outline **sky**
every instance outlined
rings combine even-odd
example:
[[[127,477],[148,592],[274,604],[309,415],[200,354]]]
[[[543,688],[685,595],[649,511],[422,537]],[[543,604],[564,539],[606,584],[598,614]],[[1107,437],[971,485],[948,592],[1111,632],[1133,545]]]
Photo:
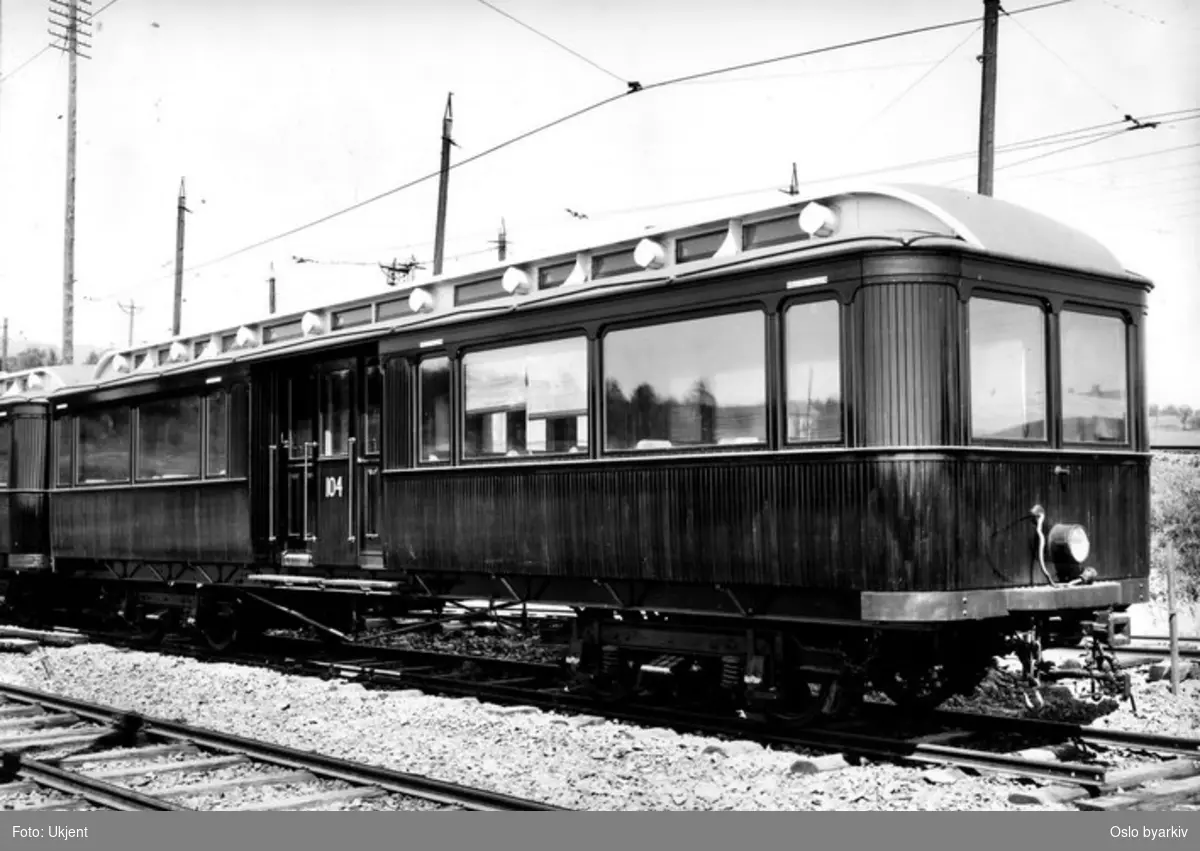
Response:
[[[679,76],[982,15],[983,0],[849,0],[845,2],[673,0],[287,0],[94,0],[90,59],[79,60],[75,275],[75,345],[106,347],[127,343],[129,300],[134,301],[135,342],[170,339],[177,199],[181,177],[188,188],[182,333],[193,334],[260,318],[267,313],[267,278],[276,276],[280,313],[386,290],[378,263],[413,258],[432,266],[437,177],[253,250],[241,250],[437,172],[446,95],[453,91],[453,163],[609,97]],[[445,272],[492,266],[500,220],[506,223],[510,259],[605,239],[613,226],[645,228],[703,213],[705,199],[752,208],[781,201],[795,162],[802,194],[841,177],[871,171],[870,181],[925,182],[974,189],[979,116],[981,27],[974,23],[639,91],[454,169],[450,177]],[[1065,221],[1106,242],[1127,268],[1151,278],[1149,363],[1152,401],[1200,403],[1200,286],[1200,49],[1200,5],[1190,0],[1078,0],[1000,19],[994,195]],[[49,45],[45,0],[0,0],[0,313],[10,318],[11,352],[31,342],[61,344],[68,60]],[[1178,115],[1155,128],[1006,152],[1004,145],[1166,112]],[[937,165],[896,167],[951,155],[960,157]],[[1009,14],[1041,0],[1011,0]]]

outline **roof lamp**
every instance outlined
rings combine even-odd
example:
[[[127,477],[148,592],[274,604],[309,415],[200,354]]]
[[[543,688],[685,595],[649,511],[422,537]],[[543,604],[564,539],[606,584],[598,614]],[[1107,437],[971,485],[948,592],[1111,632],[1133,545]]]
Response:
[[[245,348],[257,345],[257,338],[254,332],[246,326],[240,326],[236,334],[235,341],[235,347],[240,348]]]
[[[635,248],[634,257],[635,262],[644,269],[657,269],[663,267],[666,262],[666,255],[664,247],[659,243],[648,238],[643,238]]]
[[[26,377],[26,389],[29,391],[44,388],[44,381],[41,374],[37,373],[32,373]]]
[[[304,314],[301,321],[301,328],[304,336],[310,336],[322,333],[323,329],[323,324],[320,317],[311,311]]]
[[[434,298],[426,289],[418,287],[412,290],[409,297],[408,302],[410,309],[414,313],[428,312],[433,310],[434,304]]]
[[[532,282],[531,277],[527,271],[519,267],[514,266],[508,268],[505,272],[502,279],[502,286],[505,291],[511,294],[524,294],[530,291],[532,287]]]
[[[838,217],[834,210],[819,203],[813,202],[805,206],[799,214],[799,227],[811,237],[828,237],[834,233],[838,224]]]
[[[110,363],[113,371],[119,373],[129,372],[130,367],[129,360],[125,355],[117,354],[112,359]]]
[[[188,350],[180,341],[176,341],[171,344],[168,354],[167,361],[170,363],[177,363],[186,361],[188,358]]]

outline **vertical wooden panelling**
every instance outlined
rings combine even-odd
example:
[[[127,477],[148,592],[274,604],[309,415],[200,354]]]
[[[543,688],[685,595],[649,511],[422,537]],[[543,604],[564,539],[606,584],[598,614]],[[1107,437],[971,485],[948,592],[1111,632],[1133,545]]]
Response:
[[[957,293],[950,285],[927,283],[888,283],[863,286],[858,292],[851,308],[852,347],[856,354],[851,379],[856,392],[854,411],[857,444],[863,446],[941,446],[953,441],[955,414],[958,406]]]
[[[51,527],[53,549],[56,557],[112,559],[156,559],[205,562],[246,563],[253,560],[250,535],[249,486],[244,482],[216,482],[208,484],[60,491],[55,494],[56,503]]]
[[[49,431],[47,408],[44,404],[29,403],[11,406],[6,419],[10,432],[10,480],[0,485],[0,552],[18,554],[44,554],[48,552],[49,499],[46,492],[48,469],[47,459]]]
[[[407,361],[399,356],[384,360],[384,388],[382,422],[382,455],[384,469],[392,469],[406,467],[411,463],[410,450],[412,439],[409,433],[415,428],[419,428],[419,422],[411,427],[411,403],[406,376],[408,369]]]
[[[1027,515],[1035,502],[1046,509],[1049,523],[1083,523],[1093,543],[1092,563],[1103,579],[1147,575],[1148,529],[1119,519],[1143,514],[1147,495],[1147,462],[1127,456],[1085,458],[1074,465],[1068,490],[1063,491],[1052,471],[1058,459],[1048,455],[1027,456],[931,453],[900,458],[856,453],[833,458],[791,453],[754,459],[662,460],[636,465],[573,464],[542,468],[460,468],[435,474],[391,473],[384,480],[388,512],[383,521],[382,536],[389,565],[396,568],[802,587],[844,590],[917,591],[997,587],[1041,581],[1031,570],[1035,530]]]

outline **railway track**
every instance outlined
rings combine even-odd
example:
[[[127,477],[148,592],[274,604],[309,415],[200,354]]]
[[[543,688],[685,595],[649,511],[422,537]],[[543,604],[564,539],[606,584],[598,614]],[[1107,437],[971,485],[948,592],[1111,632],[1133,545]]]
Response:
[[[190,810],[296,810],[368,805],[372,809],[416,809],[441,808],[492,811],[560,810],[556,806],[361,763],[357,763],[163,719],[152,718],[70,698],[9,685],[0,685],[0,810],[107,809],[153,811]]]
[[[413,689],[447,696],[472,697],[492,703],[533,706],[546,710],[598,716],[616,721],[734,739],[818,754],[803,763],[802,772],[817,772],[849,766],[865,759],[928,767],[943,766],[1049,782],[1057,797],[1042,800],[1035,795],[1018,803],[1077,802],[1081,807],[1111,791],[1162,779],[1187,785],[1200,773],[1200,740],[1099,728],[1045,720],[947,710],[930,713],[918,726],[890,705],[867,703],[861,717],[850,724],[795,727],[784,717],[770,724],[649,702],[602,700],[564,688],[561,666],[452,653],[349,642],[341,644],[295,637],[270,637],[247,651],[216,653],[188,643],[169,641],[153,649],[164,653],[360,683],[368,688]],[[1118,749],[1152,755],[1152,761],[1134,769],[1113,770],[1096,760],[1096,749]],[[135,648],[140,642],[109,635],[108,642]],[[902,736],[877,732],[900,727]],[[1018,746],[996,749],[1000,739]]]

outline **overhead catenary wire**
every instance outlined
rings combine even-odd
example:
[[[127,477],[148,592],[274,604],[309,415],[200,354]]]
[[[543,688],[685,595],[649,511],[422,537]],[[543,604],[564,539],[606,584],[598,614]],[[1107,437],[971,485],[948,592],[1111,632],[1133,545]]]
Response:
[[[9,81],[25,68],[46,53],[51,50],[53,46],[48,44],[36,53],[32,55],[11,71],[0,78],[0,83],[4,83]],[[90,13],[89,17],[93,19],[118,2],[120,0],[109,0],[109,2],[95,11]]]
[[[1029,29],[1018,20],[1012,17],[1002,6],[1000,11],[1007,17],[1011,18],[1012,22],[1033,41],[1057,60],[1061,64],[1110,106],[1120,115],[1124,116],[1126,114],[1113,100],[1109,98],[1069,63],[1059,54],[1048,46]]]
[[[449,166],[451,171],[496,153],[517,143],[597,110],[636,93],[659,89],[685,82],[812,56],[978,23],[982,19],[976,16],[853,40],[755,61],[721,67],[679,76],[644,85],[635,81],[629,83],[626,91],[596,101],[509,138]],[[432,171],[361,201],[204,262],[189,267],[186,271],[194,271],[214,265],[325,223],[440,176],[440,169]],[[1014,10],[1009,15],[1021,14],[1071,3],[1076,0],[1053,0],[1045,3]]]
[[[1115,121],[1047,134],[997,146],[997,154],[1009,154],[1054,145],[1060,145],[1088,140],[1099,141],[1111,137],[1115,130],[1122,133],[1132,129],[1125,122]],[[756,195],[775,191],[778,187],[771,185],[730,192],[633,207],[594,211],[589,216],[594,220],[615,215],[650,212]],[[929,158],[823,177],[820,182],[828,183],[945,165],[974,158],[975,151],[964,151]],[[1200,120],[1200,106],[1145,116],[1146,121],[1172,116],[1185,116],[1177,120]],[[149,289],[170,276],[160,275],[119,291],[119,295],[135,295]],[[448,254],[453,260],[492,253],[491,248],[472,251],[461,251]],[[410,251],[430,246],[433,242],[425,241],[390,247],[389,251]],[[476,236],[483,237],[486,232],[480,231]]]
[[[513,15],[484,0],[476,0],[481,4],[546,40],[607,75],[622,83],[628,83],[625,79],[571,48],[554,38],[524,22]]]

